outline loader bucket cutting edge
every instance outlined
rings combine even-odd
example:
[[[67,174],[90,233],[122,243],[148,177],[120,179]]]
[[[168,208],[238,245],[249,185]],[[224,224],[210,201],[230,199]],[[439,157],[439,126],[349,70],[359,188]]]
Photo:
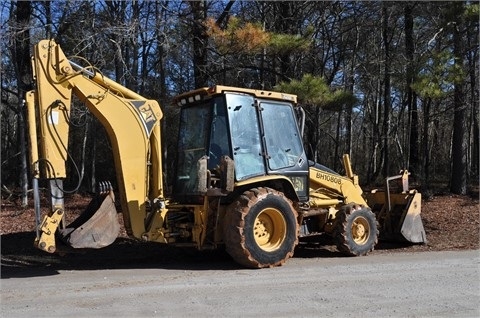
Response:
[[[98,249],[109,245],[113,243],[119,234],[120,228],[114,201],[114,196],[112,190],[109,193],[100,195],[92,200],[84,212],[75,220],[64,229],[59,231],[62,241],[74,248],[91,248]]]
[[[411,197],[409,199],[406,208],[406,213],[400,231],[403,237],[408,241],[414,243],[427,243],[426,236],[421,217],[421,193],[416,193]]]

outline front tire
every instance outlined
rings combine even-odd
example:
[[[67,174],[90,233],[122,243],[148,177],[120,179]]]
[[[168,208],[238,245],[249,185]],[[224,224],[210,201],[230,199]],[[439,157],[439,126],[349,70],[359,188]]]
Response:
[[[355,256],[361,256],[366,255],[373,250],[378,241],[378,236],[379,232],[375,215],[370,208],[357,205],[348,205],[343,207],[337,213],[334,236],[338,250],[346,255]]]
[[[224,238],[226,250],[237,263],[250,268],[259,268],[280,266],[289,258],[293,256],[294,249],[298,242],[299,227],[297,221],[297,213],[292,204],[281,192],[268,188],[255,188],[245,192],[234,202],[228,208],[224,223]]]

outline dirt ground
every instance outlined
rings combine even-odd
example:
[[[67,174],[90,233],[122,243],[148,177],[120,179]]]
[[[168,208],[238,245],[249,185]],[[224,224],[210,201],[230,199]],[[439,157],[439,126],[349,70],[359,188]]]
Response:
[[[379,242],[372,254],[388,253],[434,251],[461,250],[472,250],[480,248],[480,215],[478,195],[477,191],[467,196],[463,196],[448,194],[440,194],[431,196],[422,202],[422,218],[426,232],[428,243],[420,245],[403,245]],[[0,222],[1,262],[2,267],[44,265],[49,262],[64,262],[57,259],[53,260],[51,256],[34,248],[33,241],[35,236],[33,203],[26,209],[21,208],[18,201],[7,198],[1,201]],[[191,261],[197,261],[203,257],[193,252],[187,252],[155,243],[145,243],[127,238],[120,213],[119,219],[122,226],[120,236],[112,246],[81,256],[74,256],[76,262],[81,260],[87,264],[94,258],[100,257],[106,262],[110,261],[131,262],[140,259],[143,263],[148,257],[148,262],[179,259],[186,256]],[[74,195],[66,198],[67,224],[76,217],[91,199],[78,195]],[[327,242],[322,248],[325,256],[336,256],[335,247]],[[294,252],[301,257],[310,254],[309,247],[305,248],[300,247]],[[46,211],[47,202],[42,202],[42,211]],[[151,260],[152,254],[157,255]],[[75,261],[70,259],[67,264]]]
[[[262,316],[283,317],[317,317],[319,312],[324,317],[352,316],[397,317],[478,317],[480,312],[478,305],[479,200],[477,192],[469,196],[438,194],[423,201],[422,216],[428,243],[423,245],[396,245],[380,242],[368,257],[345,257],[325,238],[318,242],[302,243],[297,247],[293,258],[284,266],[273,269],[255,270],[244,269],[233,261],[223,250],[199,251],[154,243],[145,243],[127,238],[123,227],[120,236],[112,245],[99,250],[77,251],[64,254],[49,254],[34,248],[34,212],[32,206],[22,210],[15,201],[2,199],[0,217],[2,306],[0,310],[2,317],[52,316],[117,317],[186,317],[194,312],[201,316],[218,317]],[[89,199],[76,195],[66,199],[69,222],[82,211]],[[47,202],[42,202],[42,207],[47,207]]]

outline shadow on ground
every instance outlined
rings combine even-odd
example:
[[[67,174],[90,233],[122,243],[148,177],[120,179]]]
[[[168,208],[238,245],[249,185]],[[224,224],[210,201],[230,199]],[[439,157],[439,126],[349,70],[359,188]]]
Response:
[[[49,254],[35,248],[33,244],[35,232],[19,232],[1,236],[1,278],[53,275],[58,274],[58,270],[84,270],[154,268],[196,270],[223,269],[228,270],[240,268],[223,250],[217,250],[199,251],[192,248],[176,248],[171,246],[155,243],[147,243],[125,238],[119,238],[111,245],[101,249],[69,250],[65,253]],[[59,246],[60,250],[65,251],[66,247]]]
[[[111,245],[101,249],[75,250],[69,249],[67,253],[49,254],[39,250],[33,246],[35,232],[18,232],[9,234],[1,235],[1,278],[46,276],[57,275],[59,270],[90,270],[113,269],[155,268],[172,269],[199,270],[233,270],[242,268],[233,261],[223,249],[200,251],[193,248],[182,248],[156,243],[138,241],[120,237]],[[311,240],[304,240],[297,246],[294,257],[301,258],[317,258],[346,257],[338,252],[329,238],[324,235]],[[380,243],[375,249],[386,249],[395,248],[395,245],[382,246]],[[59,246],[59,250],[67,250],[65,246]]]

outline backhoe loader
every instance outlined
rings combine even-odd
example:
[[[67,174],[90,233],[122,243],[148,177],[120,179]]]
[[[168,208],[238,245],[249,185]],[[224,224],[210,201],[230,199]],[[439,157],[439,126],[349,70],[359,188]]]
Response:
[[[166,197],[162,166],[161,126],[162,111],[158,103],[142,96],[111,80],[91,65],[80,66],[67,58],[59,45],[52,40],[42,40],[34,47],[33,66],[36,88],[26,93],[37,231],[34,245],[47,252],[54,253],[60,240],[74,248],[101,248],[114,242],[119,232],[114,192],[118,196],[126,232],[131,238],[179,246],[190,246],[201,250],[222,247],[241,265],[252,268],[259,268],[279,266],[292,256],[300,238],[328,235],[335,240],[338,250],[348,255],[365,255],[374,249],[379,237],[404,240],[416,243],[427,242],[420,215],[421,197],[415,190],[408,189],[408,171],[394,177],[403,180],[404,187],[397,194],[387,190],[364,194],[352,169],[349,156],[344,156],[345,176],[307,159],[302,140],[304,116],[295,95],[277,92],[224,86],[220,85],[198,89],[176,96],[173,103],[180,108],[177,154],[171,194]],[[99,185],[98,195],[80,217],[69,225],[63,225],[65,211],[63,182],[66,177],[66,163],[70,156],[68,146],[72,96],[77,97],[104,126],[111,143],[117,180],[115,190],[108,181]],[[49,184],[51,204],[49,213],[41,218],[39,184],[40,179]]]

